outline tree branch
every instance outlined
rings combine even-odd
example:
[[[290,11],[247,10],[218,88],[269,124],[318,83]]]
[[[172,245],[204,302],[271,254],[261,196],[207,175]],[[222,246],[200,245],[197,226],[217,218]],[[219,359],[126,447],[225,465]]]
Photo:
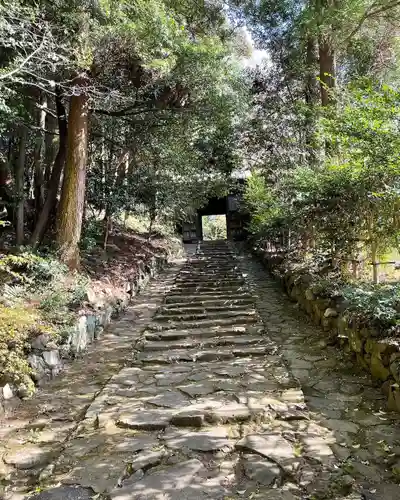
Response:
[[[345,43],[349,43],[355,34],[359,31],[366,20],[370,18],[388,11],[396,7],[400,6],[400,0],[393,0],[388,4],[375,9],[376,3],[378,2],[374,2],[371,6],[370,9],[366,11],[360,19],[356,26],[350,34],[344,41]]]
[[[142,108],[129,113],[129,111],[134,109],[135,105],[125,108],[120,110],[112,111],[100,109],[95,109],[91,110],[96,114],[100,114],[110,116],[116,117],[129,116],[133,116],[141,114],[150,113],[161,111],[164,111],[169,108]]]
[[[41,51],[44,45],[45,40],[45,36],[43,36],[42,40],[38,48],[33,51],[30,55],[26,57],[24,61],[20,64],[18,68],[16,68],[10,72],[2,75],[0,73],[0,80],[3,80],[9,78],[13,75],[21,71],[26,65],[37,53]]]

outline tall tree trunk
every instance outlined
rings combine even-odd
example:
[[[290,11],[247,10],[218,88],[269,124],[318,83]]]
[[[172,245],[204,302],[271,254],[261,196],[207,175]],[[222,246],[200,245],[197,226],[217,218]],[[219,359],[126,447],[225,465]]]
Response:
[[[335,56],[334,51],[330,37],[322,33],[319,37],[319,55],[320,77],[321,101],[322,106],[326,106],[332,102],[332,96],[330,90],[334,88],[335,84]]]
[[[56,120],[49,111],[46,115],[46,125],[44,153],[44,174],[45,190],[49,189],[49,184],[51,176],[52,168],[54,163],[57,150],[57,142],[58,142],[56,133],[57,125],[58,114],[58,110],[56,110],[57,118]],[[52,112],[54,109],[54,104],[52,100],[49,100],[47,106]]]
[[[68,265],[70,269],[76,269],[79,265],[79,243],[81,235],[83,210],[84,206],[86,177],[88,130],[88,98],[86,90],[87,82],[87,77],[81,76],[75,80],[76,89],[80,91],[71,97],[68,125],[68,144],[67,157],[57,220],[57,242],[60,248],[60,256],[62,261]]]
[[[12,191],[10,187],[12,184],[12,179],[10,173],[10,167],[12,155],[12,149],[14,137],[12,136],[8,138],[8,143],[7,147],[8,151],[7,157],[4,161],[0,159],[0,199],[4,202],[8,204],[13,201],[13,196]]]
[[[16,245],[22,245],[24,242],[24,201],[25,203],[24,188],[25,160],[26,156],[27,130],[25,126],[21,127],[18,158],[15,167],[15,191],[16,205],[15,218],[16,240]]]
[[[317,61],[316,56],[316,39],[311,35],[307,37],[306,50],[306,71],[305,94],[305,100],[308,105],[313,105],[316,101],[317,87],[317,83],[315,75],[315,69]]]
[[[59,134],[59,148],[55,159],[54,164],[48,184],[47,195],[33,232],[30,239],[30,245],[37,247],[42,240],[46,231],[51,213],[55,208],[60,181],[66,158],[67,150],[67,120],[65,108],[62,102],[62,96],[59,86],[56,90],[56,105]]]
[[[314,138],[315,130],[315,111],[314,107],[317,100],[318,93],[317,90],[317,82],[315,74],[317,61],[316,56],[316,41],[313,36],[309,35],[307,39],[306,50],[306,64],[305,87],[305,101],[307,105],[305,124],[305,139],[308,163],[313,164],[316,162],[315,142]]]
[[[38,129],[36,133],[36,140],[34,152],[34,188],[35,210],[35,220],[36,220],[44,202],[44,170],[43,166],[44,152],[45,127],[46,121],[47,97],[43,92],[40,98],[40,108],[37,114],[37,125]]]

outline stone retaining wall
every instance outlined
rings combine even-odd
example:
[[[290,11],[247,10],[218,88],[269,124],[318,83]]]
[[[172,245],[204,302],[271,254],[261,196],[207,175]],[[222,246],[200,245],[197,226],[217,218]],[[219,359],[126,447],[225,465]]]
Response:
[[[316,295],[311,286],[312,276],[303,271],[287,269],[282,255],[273,255],[260,251],[255,251],[266,267],[280,282],[291,300],[297,302],[302,309],[307,312],[316,324],[321,326],[325,331],[330,332],[332,342],[337,344],[346,351],[353,354],[358,364],[371,373],[375,380],[381,385],[382,389],[388,400],[388,408],[400,412],[400,349],[399,340],[386,337],[371,327],[362,324],[347,313],[340,298],[336,297],[323,297]]]
[[[50,334],[42,334],[32,340],[30,345],[27,349],[27,360],[32,370],[30,376],[35,386],[39,386],[44,381],[57,375],[62,371],[65,364],[71,359],[84,353],[89,345],[101,337],[103,331],[110,323],[112,318],[126,308],[134,296],[141,292],[151,278],[168,265],[169,261],[182,255],[182,247],[174,247],[173,253],[168,257],[154,256],[147,263],[139,262],[139,271],[136,279],[131,282],[127,282],[124,290],[120,290],[118,294],[107,298],[92,296],[89,301],[91,306],[79,315],[74,326],[72,326],[70,332],[57,342]],[[0,415],[21,398],[29,397],[32,393],[32,383],[28,378],[26,383],[22,383],[17,386],[8,383],[0,388]]]

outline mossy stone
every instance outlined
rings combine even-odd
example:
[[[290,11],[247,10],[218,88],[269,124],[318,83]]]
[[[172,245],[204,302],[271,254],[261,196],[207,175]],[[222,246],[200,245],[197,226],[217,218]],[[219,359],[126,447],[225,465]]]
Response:
[[[352,350],[353,351],[359,354],[363,351],[364,342],[361,338],[359,332],[351,329],[352,330],[348,330],[348,338],[349,344]]]
[[[385,381],[387,380],[390,374],[390,372],[388,368],[384,366],[384,365],[380,356],[374,352],[371,356],[370,367],[372,375],[376,378],[380,380]]]

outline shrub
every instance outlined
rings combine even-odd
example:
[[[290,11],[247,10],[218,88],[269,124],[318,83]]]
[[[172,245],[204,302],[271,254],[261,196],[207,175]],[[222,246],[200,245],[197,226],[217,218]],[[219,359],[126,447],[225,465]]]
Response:
[[[364,284],[361,286],[347,286],[342,289],[342,294],[346,302],[347,310],[354,313],[358,316],[366,319],[384,329],[395,327],[400,324],[400,284],[392,285],[383,285]]]
[[[32,372],[26,359],[26,354],[30,348],[30,341],[35,337],[43,333],[48,333],[56,337],[57,335],[53,327],[41,321],[37,311],[31,308],[23,307],[7,307],[0,304],[0,385],[7,383],[11,383],[17,385],[21,383],[31,383],[28,375]]]

